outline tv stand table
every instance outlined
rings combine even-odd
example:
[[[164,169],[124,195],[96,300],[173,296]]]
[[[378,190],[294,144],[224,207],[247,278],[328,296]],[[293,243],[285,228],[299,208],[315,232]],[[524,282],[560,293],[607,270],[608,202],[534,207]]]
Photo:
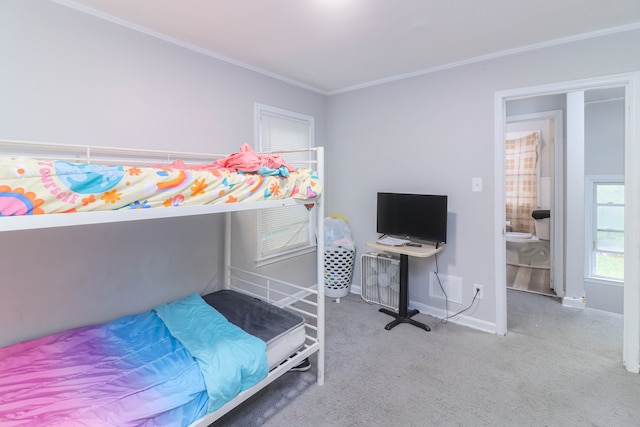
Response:
[[[366,244],[376,250],[400,255],[400,278],[399,301],[399,309],[397,313],[391,310],[384,308],[380,308],[379,311],[395,318],[394,320],[385,326],[385,330],[389,330],[401,323],[408,323],[430,332],[430,327],[411,318],[420,312],[416,309],[408,310],[408,256],[425,258],[433,256],[440,252],[444,249],[444,245],[435,246],[427,244],[423,244],[419,247],[409,246],[393,246],[380,244],[374,241]]]

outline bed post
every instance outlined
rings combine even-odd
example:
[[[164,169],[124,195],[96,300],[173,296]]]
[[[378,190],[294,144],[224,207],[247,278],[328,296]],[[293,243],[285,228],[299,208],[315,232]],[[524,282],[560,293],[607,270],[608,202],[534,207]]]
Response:
[[[324,147],[319,147],[316,152],[317,168],[321,185],[323,190],[323,195],[316,205],[317,252],[317,290],[318,318],[318,338],[319,344],[317,368],[317,381],[319,385],[324,385],[325,347],[325,306],[324,265],[324,202],[326,199],[324,155]]]
[[[231,263],[231,231],[232,223],[231,212],[226,212],[225,214],[224,255],[224,289],[231,289],[231,273],[230,269]]]

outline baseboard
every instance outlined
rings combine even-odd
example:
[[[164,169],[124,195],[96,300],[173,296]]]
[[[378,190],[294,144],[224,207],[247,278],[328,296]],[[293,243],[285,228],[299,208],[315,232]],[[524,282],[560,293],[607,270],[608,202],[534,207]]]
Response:
[[[568,297],[564,296],[562,300],[562,305],[566,307],[578,308],[583,309],[586,307],[586,302],[585,297],[575,298],[577,297]]]
[[[495,334],[497,333],[497,328],[495,323],[489,322],[470,316],[465,316],[461,315],[448,319],[449,322],[484,332]],[[422,303],[410,302],[408,307],[418,309],[422,313],[433,317],[440,321],[448,316],[447,315],[444,310],[423,304]],[[350,293],[358,295],[361,295],[361,287],[357,286],[351,285],[350,289]],[[451,315],[455,313],[453,312],[448,314]]]
[[[448,322],[471,328],[477,330],[493,334],[497,334],[497,327],[495,323],[485,321],[471,316],[460,315],[447,319]],[[455,314],[455,312],[446,313],[445,310],[419,303],[410,302],[410,307],[417,309],[423,314],[429,315],[435,317],[439,321],[446,318],[448,316]]]

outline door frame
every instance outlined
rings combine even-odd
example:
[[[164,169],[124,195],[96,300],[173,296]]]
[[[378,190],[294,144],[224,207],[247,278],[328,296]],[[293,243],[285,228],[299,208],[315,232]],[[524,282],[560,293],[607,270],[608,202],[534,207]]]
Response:
[[[640,220],[640,170],[637,166],[640,162],[640,122],[637,118],[638,112],[637,107],[640,103],[640,72],[615,75],[500,91],[495,93],[494,104],[494,139],[495,184],[494,241],[496,292],[496,333],[502,335],[507,334],[506,272],[504,267],[506,263],[504,192],[505,171],[504,160],[504,142],[506,134],[506,102],[513,99],[573,92],[606,87],[623,86],[625,90],[625,234],[625,258],[632,262],[625,262],[623,355],[623,364],[629,372],[640,373],[640,261]]]
[[[554,121],[553,152],[551,162],[552,196],[551,201],[550,232],[552,237],[551,242],[551,269],[550,273],[554,291],[558,297],[564,297],[565,293],[563,256],[564,250],[564,224],[560,219],[564,217],[564,149],[565,145],[564,136],[564,119],[562,110],[550,110],[511,116],[505,119],[505,125],[509,123],[528,121],[550,120]]]

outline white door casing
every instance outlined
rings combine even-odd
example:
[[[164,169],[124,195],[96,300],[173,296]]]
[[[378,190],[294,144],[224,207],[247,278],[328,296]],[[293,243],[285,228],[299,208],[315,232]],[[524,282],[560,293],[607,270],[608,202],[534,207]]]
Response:
[[[511,99],[565,93],[600,88],[621,86],[625,87],[625,252],[625,262],[623,356],[623,364],[629,372],[640,373],[640,261],[640,194],[640,170],[637,166],[640,162],[640,123],[637,109],[640,104],[640,73],[628,73],[623,74],[502,91],[495,93],[494,123],[495,133],[494,137],[495,187],[494,244],[496,291],[496,334],[505,335],[507,331],[506,273],[504,267],[506,263],[506,253],[504,239],[505,225],[504,168],[504,142],[506,134],[506,102]]]

